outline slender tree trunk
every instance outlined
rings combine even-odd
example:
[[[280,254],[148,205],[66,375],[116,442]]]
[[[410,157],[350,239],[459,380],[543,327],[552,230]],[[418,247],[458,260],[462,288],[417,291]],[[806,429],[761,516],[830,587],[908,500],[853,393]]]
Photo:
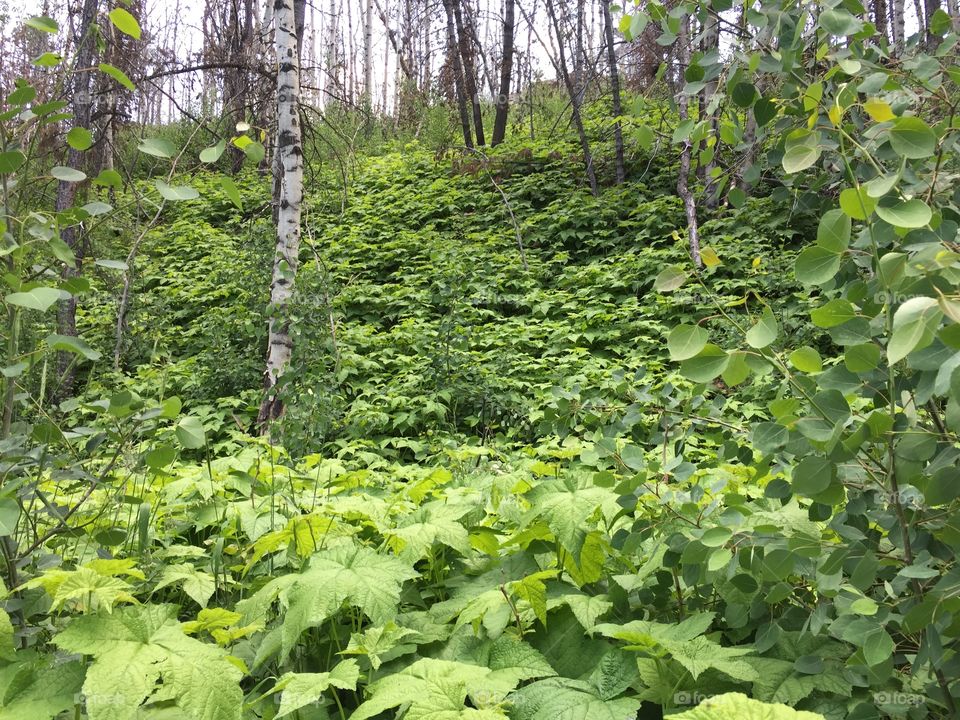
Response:
[[[905,0],[892,0],[892,26],[894,42],[894,52],[898,55],[903,51],[905,43],[905,22],[904,18],[905,6]]]
[[[696,203],[692,192],[689,188],[690,169],[693,146],[692,142],[689,138],[684,141],[680,159],[680,165],[677,186],[677,194],[683,200],[687,224],[690,253],[696,267],[702,267],[699,242],[699,233]],[[686,17],[681,23],[676,45],[678,55],[680,79],[678,83],[679,91],[678,103],[680,122],[686,121],[689,116],[689,97],[684,93],[682,77],[684,69],[689,65],[691,55],[688,36]]]
[[[873,0],[873,19],[879,34],[885,39],[889,39],[888,33],[887,12],[887,0]]]
[[[78,33],[75,67],[82,71],[72,74],[70,95],[72,103],[73,126],[90,130],[92,113],[91,74],[86,69],[93,66],[96,52],[96,40],[94,30],[98,12],[98,0],[84,0]],[[73,354],[62,350],[57,357],[59,385],[55,394],[56,399],[65,399],[73,394],[76,376]],[[80,271],[85,253],[83,244],[74,223],[61,231],[61,239],[73,252],[76,259],[76,268],[65,267],[62,274],[64,280],[76,277]],[[60,301],[57,311],[58,334],[73,337],[77,336],[76,320],[77,302],[74,295],[67,300]],[[78,187],[78,183],[59,181],[55,206],[58,213],[64,212],[74,205]],[[67,156],[67,165],[79,169],[84,165],[82,153],[71,147]]]
[[[950,16],[952,24],[953,32],[960,33],[960,3],[956,0],[946,0],[946,13]]]
[[[718,86],[718,82],[716,78],[706,82],[701,95],[701,117],[709,117],[712,131],[714,138],[718,136],[719,126],[716,108],[713,103]],[[715,153],[719,143],[715,143],[713,147],[714,155],[705,166],[705,203],[708,208],[716,208],[719,203],[719,197],[717,179],[713,176],[717,165]],[[703,34],[702,45],[704,54],[719,52],[720,27],[718,17],[710,16]]]
[[[290,330],[289,306],[293,293],[299,258],[301,205],[303,196],[303,161],[299,106],[300,84],[300,63],[296,32],[294,0],[277,0],[275,7],[275,36],[277,63],[277,154],[281,167],[280,180],[276,187],[276,248],[271,289],[267,360],[264,378],[265,392],[258,416],[258,423],[265,433],[270,422],[283,414],[283,404],[278,385],[290,362],[293,346]]]
[[[578,134],[584,158],[585,170],[590,188],[593,195],[598,195],[599,191],[594,168],[592,155],[580,112],[580,96],[572,81],[567,65],[561,29],[557,19],[552,0],[546,0],[546,8],[558,40],[558,56],[557,69],[567,90],[571,104],[571,113],[573,122]]]
[[[373,0],[366,0],[364,22],[364,44],[363,48],[364,56],[364,75],[363,110],[368,130],[370,129],[372,117],[373,79],[372,47],[373,43]]]
[[[585,75],[585,60],[584,41],[585,19],[585,0],[576,0],[576,13],[574,57],[574,84],[581,98],[581,103],[586,84]],[[562,44],[562,40],[558,30],[558,42]]]
[[[443,0],[447,23],[447,45],[450,68],[454,77],[455,91],[465,146],[473,149],[473,142],[468,109],[464,86],[463,70],[458,48],[454,15],[452,4],[454,0]]]
[[[337,23],[339,15],[337,4],[337,0],[329,0],[325,45],[325,56],[326,71],[323,86],[323,92],[324,96],[323,103],[325,107],[333,94],[336,86],[337,68]]]
[[[931,31],[929,26],[933,16],[936,11],[941,8],[941,3],[937,0],[923,0],[925,18],[922,27],[927,47],[932,50],[935,46],[936,42],[936,37]],[[954,15],[952,20],[957,21]]]
[[[356,87],[354,35],[352,9],[353,1],[347,0],[344,4],[346,8],[347,26],[346,49],[346,72],[347,100],[350,106],[355,106],[355,93]]]
[[[502,56],[500,70],[500,81],[498,93],[496,99],[496,111],[491,146],[495,146],[504,141],[509,111],[509,100],[514,51],[515,9],[515,0],[505,0],[503,24]]]
[[[610,0],[600,0],[602,10],[612,97],[612,110],[614,117],[615,167],[617,184],[623,183],[625,179],[624,154],[624,149],[620,117],[622,113],[619,76],[616,49],[614,43],[614,35],[610,10]]]
[[[464,86],[471,105],[476,141],[479,146],[485,145],[481,107],[477,86],[477,78],[473,50],[473,43],[464,23],[461,9],[460,0],[450,0],[456,25],[457,35],[459,39],[458,45],[462,63],[464,79]]]

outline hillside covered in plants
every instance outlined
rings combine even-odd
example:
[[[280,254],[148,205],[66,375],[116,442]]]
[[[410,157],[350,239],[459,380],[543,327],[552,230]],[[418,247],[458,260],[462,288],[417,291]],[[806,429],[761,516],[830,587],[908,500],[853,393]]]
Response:
[[[211,30],[202,67],[149,65],[163,48],[144,4],[84,2],[82,17],[30,16],[3,31],[24,62],[1,65],[0,168],[4,301],[0,477],[0,720],[849,720],[955,718],[960,697],[960,166],[960,84],[957,7],[929,2],[905,20],[903,4],[840,2],[583,4],[545,0],[545,17],[506,0],[501,43],[487,50],[514,93],[471,102],[488,61],[477,30],[482,6],[448,0],[438,9],[443,66],[432,84],[410,68],[431,61],[403,44],[410,17],[366,2],[362,21],[379,17],[398,80],[375,103],[370,57],[335,64],[317,104],[302,4],[281,0],[256,26],[273,42],[226,54]],[[509,57],[522,20],[555,71],[551,82]],[[197,97],[165,80],[201,72],[217,74]],[[607,66],[587,71],[589,47]],[[247,104],[230,104],[241,78]]]

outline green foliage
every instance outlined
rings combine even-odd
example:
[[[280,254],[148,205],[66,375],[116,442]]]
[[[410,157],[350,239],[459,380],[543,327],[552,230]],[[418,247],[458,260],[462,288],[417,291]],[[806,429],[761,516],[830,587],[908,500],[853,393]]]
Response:
[[[0,542],[9,584],[0,616],[0,718],[376,718],[492,720],[622,720],[657,706],[670,718],[949,718],[960,694],[957,623],[960,352],[957,235],[956,39],[946,18],[894,60],[873,27],[848,6],[821,4],[816,14],[786,2],[751,6],[743,12],[744,42],[690,58],[682,91],[694,98],[715,79],[717,94],[681,123],[667,103],[640,98],[627,118],[629,182],[614,187],[607,144],[611,121],[602,102],[583,110],[603,188],[595,197],[584,190],[577,146],[567,135],[527,141],[519,135],[490,153],[451,151],[457,127],[433,105],[426,117],[427,143],[401,144],[388,126],[371,126],[364,154],[350,141],[363,118],[331,110],[339,166],[310,164],[304,249],[290,321],[296,350],[284,391],[288,412],[269,439],[249,436],[260,385],[271,251],[269,181],[252,170],[219,177],[230,144],[257,166],[268,150],[266,129],[204,137],[184,122],[125,139],[124,165],[138,180],[34,159],[35,127],[47,128],[76,153],[92,148],[90,131],[57,125],[59,110],[22,82],[7,96],[2,125],[3,245],[7,266]],[[688,15],[702,25],[730,4],[650,2],[620,23],[633,36],[652,26],[669,46]],[[671,145],[693,142],[704,269],[689,262]],[[49,402],[60,351],[79,365],[84,386],[78,397]],[[80,338],[55,332],[54,308],[78,297]],[[54,213],[47,193],[54,181],[85,188],[75,207]],[[81,269],[63,231],[83,231],[99,252]],[[561,98],[538,86],[533,113],[560,114]],[[109,17],[118,30],[136,38],[140,24],[116,8]],[[116,347],[118,297],[129,303]],[[131,82],[115,67],[99,68],[125,87]],[[305,152],[314,161],[326,141],[319,135]],[[178,157],[205,168],[178,174]],[[32,19],[34,30],[57,31],[45,17]]]

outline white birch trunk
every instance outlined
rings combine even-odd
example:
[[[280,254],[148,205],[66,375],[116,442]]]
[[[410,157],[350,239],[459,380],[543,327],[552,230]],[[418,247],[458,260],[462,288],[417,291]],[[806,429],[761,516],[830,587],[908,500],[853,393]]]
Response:
[[[366,116],[366,122],[369,123],[372,112],[373,98],[373,57],[372,53],[373,41],[373,0],[366,0],[364,18],[364,37],[363,54],[364,70],[363,109]]]
[[[276,186],[276,252],[272,275],[268,345],[265,378],[265,396],[257,419],[263,429],[282,413],[283,405],[278,395],[276,386],[289,364],[293,347],[289,321],[289,304],[293,294],[299,254],[301,207],[303,195],[303,160],[299,114],[300,66],[295,23],[294,0],[277,0],[274,10],[276,57],[277,61],[277,134],[276,151],[281,175]]]

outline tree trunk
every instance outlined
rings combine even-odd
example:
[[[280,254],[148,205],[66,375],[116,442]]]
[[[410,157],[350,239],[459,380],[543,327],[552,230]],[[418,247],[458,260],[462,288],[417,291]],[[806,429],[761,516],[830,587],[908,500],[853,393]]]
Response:
[[[465,27],[462,15],[460,0],[449,0],[452,6],[456,27],[457,35],[459,39],[458,45],[462,62],[465,90],[471,104],[475,134],[477,144],[481,146],[485,145],[480,99],[477,88],[477,79],[471,38]]]
[[[622,113],[621,105],[620,86],[616,49],[614,43],[614,35],[610,10],[610,0],[601,0],[603,18],[612,97],[612,110],[614,118],[615,160],[616,181],[618,185],[625,181],[624,149],[620,117]]]
[[[718,87],[718,82],[716,78],[706,82],[701,95],[701,118],[709,116],[713,136],[716,140],[719,130],[719,126],[716,107],[712,104]],[[715,152],[720,143],[715,143],[713,147],[714,156],[709,160],[704,169],[705,187],[705,204],[707,208],[716,208],[719,203],[719,197],[717,180],[714,176],[714,171],[717,166]],[[717,17],[710,16],[707,20],[707,24],[702,39],[702,48],[705,55],[714,52],[719,53],[719,21]]]
[[[960,3],[956,0],[946,0],[946,13],[950,16],[952,24],[953,33],[960,33]]]
[[[894,42],[894,52],[897,56],[902,52],[905,44],[905,29],[904,10],[905,0],[892,0],[892,26]]]
[[[930,31],[930,24],[934,14],[939,9],[941,9],[941,3],[937,0],[924,0],[923,5],[924,7],[925,21],[921,26],[927,47],[931,51],[936,45],[936,36]],[[951,20],[956,21],[956,17],[954,15]]]
[[[363,47],[364,59],[364,78],[363,101],[363,110],[368,131],[371,126],[372,115],[373,81],[372,47],[373,43],[373,0],[366,0],[365,7],[364,43]]]
[[[556,65],[558,72],[561,76],[570,98],[572,119],[578,134],[584,158],[585,171],[591,191],[594,196],[598,195],[599,190],[593,165],[593,160],[588,139],[584,128],[580,111],[580,97],[577,90],[574,86],[567,66],[563,40],[560,26],[557,19],[552,0],[546,0],[546,8],[558,40],[558,61]]]
[[[695,199],[689,187],[690,170],[693,147],[692,141],[688,138],[684,142],[680,160],[680,165],[677,186],[677,194],[683,200],[687,224],[690,253],[696,267],[702,267],[699,242],[699,232]],[[680,122],[686,121],[689,116],[689,97],[683,92],[683,71],[689,64],[691,55],[688,37],[687,25],[688,19],[684,18],[681,22],[680,29],[676,43],[678,54],[680,79],[678,83],[679,90],[678,105]]]
[[[576,13],[574,59],[574,84],[580,96],[582,103],[582,99],[586,84],[585,73],[585,58],[584,43],[585,9],[584,0],[577,0],[576,5]],[[558,42],[562,42],[558,31]]]
[[[888,34],[887,11],[887,0],[873,0],[873,19],[879,34],[885,39],[889,39]]]
[[[258,424],[265,433],[270,422],[283,414],[283,404],[278,385],[290,362],[293,345],[290,329],[289,306],[293,293],[299,258],[301,206],[303,195],[303,161],[299,112],[300,68],[295,19],[295,2],[305,0],[277,0],[275,7],[275,36],[277,63],[277,132],[276,151],[281,169],[279,182],[276,187],[276,252],[272,275],[267,358],[264,379],[265,392],[258,416]]]
[[[473,149],[472,133],[464,86],[463,70],[458,49],[454,14],[452,4],[455,0],[443,0],[447,23],[447,35],[448,57],[451,71],[454,77],[455,91],[465,146]]]
[[[505,7],[503,23],[503,44],[500,71],[500,82],[496,102],[496,112],[491,145],[496,146],[504,140],[509,110],[509,99],[514,50],[515,10],[515,0],[505,0]]]
[[[325,75],[322,87],[322,91],[324,96],[323,103],[326,106],[336,86],[337,68],[337,23],[339,16],[337,0],[329,0],[325,45]]]
[[[98,0],[85,0],[82,9],[77,41],[77,52],[74,67],[82,70],[72,75],[70,93],[73,114],[72,125],[89,130],[91,126],[92,105],[91,84],[91,73],[85,69],[93,67],[96,50],[96,40],[94,29],[98,13]],[[57,357],[59,384],[54,397],[61,400],[73,395],[76,376],[73,354],[62,350]],[[85,255],[84,247],[75,224],[62,229],[61,238],[73,252],[76,259],[76,268],[64,267],[62,274],[64,281],[78,276]],[[74,295],[58,304],[57,315],[58,334],[73,337],[77,337],[76,320],[77,302]],[[78,184],[74,182],[59,181],[55,206],[58,213],[64,212],[74,205]],[[82,152],[71,148],[67,156],[67,165],[80,170],[84,164]]]

